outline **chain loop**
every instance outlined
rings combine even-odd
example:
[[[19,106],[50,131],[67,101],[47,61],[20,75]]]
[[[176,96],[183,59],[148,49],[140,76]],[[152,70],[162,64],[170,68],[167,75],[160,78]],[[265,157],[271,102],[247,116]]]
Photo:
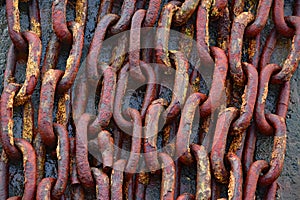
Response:
[[[240,115],[238,119],[233,123],[233,130],[231,134],[232,135],[236,135],[243,134],[246,130],[250,124],[252,118],[256,100],[257,92],[258,80],[258,76],[257,71],[254,66],[248,63],[243,63],[243,68],[246,73],[247,77],[247,85],[245,86],[244,93],[242,97],[242,105],[240,109]]]
[[[57,144],[56,151],[58,163],[58,170],[57,179],[52,189],[51,193],[54,199],[60,199],[60,198],[64,193],[66,189],[68,181],[69,170],[70,164],[69,154],[70,150],[70,145],[68,135],[68,133],[64,126],[56,123],[54,123],[53,128],[56,135],[58,139],[57,140]]]
[[[222,103],[224,99],[224,89],[228,68],[228,60],[226,55],[224,51],[221,49],[217,47],[210,47],[211,53],[213,56],[215,60],[215,66],[213,74],[213,78],[210,90],[210,92],[207,99],[200,107],[200,114],[202,118],[204,118],[210,116]]]
[[[284,63],[280,72],[272,77],[272,83],[282,83],[286,81],[289,81],[298,67],[300,59],[300,17],[296,16],[290,16],[286,18],[286,21],[293,25],[295,28],[295,35],[293,38],[291,50],[287,58]]]
[[[269,82],[271,75],[275,73],[280,70],[279,66],[275,64],[269,64],[261,71],[259,79],[258,93],[257,98],[255,112],[255,119],[257,127],[260,132],[261,133],[265,135],[273,135],[274,130],[272,126],[270,126],[270,125],[266,119],[265,114],[265,105],[268,93]],[[289,100],[290,87],[288,82],[283,85],[283,86],[281,90],[281,93],[279,97],[278,106],[279,106],[276,112],[276,114],[280,114],[278,112],[286,113],[287,111],[288,104]]]
[[[203,0],[198,7],[197,13],[196,24],[196,38],[198,53],[201,59],[203,60],[202,63],[204,66],[213,68],[213,62],[209,54],[209,15],[211,8],[212,4],[212,0]]]
[[[88,80],[91,84],[95,84],[99,81],[100,77],[97,67],[100,54],[100,52],[104,38],[106,34],[106,32],[109,26],[115,23],[119,18],[117,15],[113,14],[107,14],[98,22],[93,39],[89,48],[89,52],[87,57],[86,60],[86,70],[85,75],[88,79]]]
[[[247,12],[243,12],[234,19],[231,30],[231,33],[229,45],[229,54],[228,52],[230,70],[231,76],[236,84],[241,86],[244,84],[245,78],[242,68],[241,60],[243,40],[244,31],[247,25],[254,20],[254,16],[251,13]]]
[[[36,33],[29,31],[27,31],[22,34],[29,44],[29,50],[27,63],[26,72],[26,79],[16,96],[15,99],[14,105],[16,106],[23,105],[29,99],[33,92],[37,84],[40,72],[39,73],[39,69],[41,58],[42,48],[41,41],[37,34],[34,34]]]
[[[146,14],[146,10],[140,9],[135,12],[132,19],[130,31],[129,51],[129,61],[130,69],[134,69],[135,70],[130,70],[130,73],[131,77],[141,82],[145,82],[146,78],[143,74],[140,67],[140,54],[141,30],[141,26],[143,21]]]
[[[45,74],[42,81],[40,100],[40,104],[38,114],[38,129],[42,139],[43,143],[50,148],[52,148],[56,147],[57,142],[53,129],[53,117],[51,113],[53,112],[54,104],[55,92],[57,84],[61,78],[63,74],[63,71],[59,70],[49,69]]]
[[[282,35],[286,37],[291,37],[294,35],[294,31],[293,28],[289,27],[285,21],[284,16],[284,0],[274,0],[273,13],[273,17],[276,30]]]
[[[14,122],[13,117],[13,110],[14,98],[16,94],[20,87],[18,84],[13,83],[9,83],[4,89],[2,94],[0,103],[1,113],[0,117],[1,121],[1,140],[2,146],[8,157],[10,159],[14,161],[18,160],[21,158],[21,154],[15,146],[14,140],[13,127]]]
[[[206,97],[204,94],[198,93],[193,93],[187,100],[185,105],[182,111],[180,122],[176,138],[176,157],[179,157],[179,161],[187,165],[191,165],[193,161],[190,149],[191,139],[190,139],[192,131],[192,128],[194,120],[197,114],[199,118],[199,113],[196,113],[196,110],[199,110],[199,105],[200,105],[205,101]]]
[[[283,168],[284,159],[286,150],[286,137],[287,137],[286,133],[286,129],[285,120],[284,118],[277,115],[272,114],[268,114],[269,115],[266,115],[267,119],[271,124],[274,127],[275,131],[274,142],[270,164],[270,168],[266,174],[259,178],[259,184],[262,185],[269,185],[273,183],[279,176]]]
[[[269,166],[267,161],[263,160],[259,160],[257,161],[256,161],[252,164],[251,165],[248,172],[247,171],[247,176],[245,182],[244,197],[246,199],[251,199],[255,198],[255,193],[259,176],[264,170],[268,169]]]
[[[155,43],[156,51],[156,59],[157,63],[166,65],[167,67],[171,67],[171,64],[169,58],[169,43],[168,45],[170,35],[170,31],[172,20],[172,18],[177,10],[178,10],[178,7],[181,3],[177,1],[171,1],[163,7],[160,18],[159,18],[155,39],[156,45]]]
[[[84,31],[84,27],[79,24],[80,23],[74,22],[67,23],[68,24],[72,32],[73,38],[73,43],[72,48],[68,57],[64,74],[58,84],[56,89],[57,93],[62,94],[66,92],[70,89],[74,82],[79,68],[83,45],[84,39],[83,40]]]
[[[90,124],[94,117],[91,115],[85,113],[85,114],[81,115],[76,125],[76,165],[78,176],[80,182],[84,188],[90,191],[94,189],[95,184],[93,179],[92,174],[88,160],[88,130],[88,125]]]
[[[226,143],[228,131],[232,122],[238,115],[238,109],[233,107],[228,107],[230,108],[226,108],[223,112],[221,112],[218,118],[215,130],[211,153],[210,157],[212,169],[215,178],[218,182],[223,183],[228,183],[228,180],[229,174],[224,164],[224,158]]]
[[[20,15],[18,5],[19,7],[19,0],[6,0],[6,13],[8,25],[8,29],[10,37],[17,50],[20,52],[26,52],[28,46],[25,40],[22,35],[20,25]]]
[[[66,10],[67,0],[54,0],[52,6],[52,23],[53,29],[55,33],[61,42],[67,45],[71,45],[72,43],[72,35],[67,26],[66,17]]]
[[[98,134],[100,130],[107,127],[108,126],[113,114],[113,105],[115,96],[116,84],[116,72],[111,67],[107,66],[107,67],[103,73],[103,79],[102,84],[101,95],[100,100],[98,106],[98,114],[96,118],[91,124],[89,127],[89,134],[94,135]],[[106,67],[102,67],[103,69]]]
[[[36,155],[34,149],[31,144],[26,141],[26,140],[20,138],[16,138],[15,137],[14,142],[17,148],[22,152],[23,156],[24,180],[25,178],[24,188],[24,192],[22,196],[23,200],[24,199],[32,200],[35,199],[37,174],[36,157]]]
[[[145,121],[144,140],[143,145],[145,160],[148,169],[152,172],[154,172],[160,168],[160,164],[158,158],[157,135],[159,130],[160,124],[160,119],[163,112],[164,108],[167,104],[167,102],[163,99],[158,99],[154,101],[149,106],[149,107],[146,114]]]
[[[172,92],[173,93],[171,101],[165,112],[163,114],[167,124],[169,123],[176,118],[179,114],[182,107],[183,107],[187,97],[189,80],[188,72],[189,68],[189,64],[187,59],[182,52],[176,51],[170,51],[170,56],[173,61],[174,59],[176,69],[174,82],[174,86]]]
[[[129,63],[126,63],[122,68],[119,73],[119,79],[117,83],[115,100],[114,105],[113,113],[113,117],[116,123],[122,130],[128,132],[126,133],[131,132],[132,128],[132,123],[125,119],[122,114],[122,99],[124,96],[127,88],[129,73],[128,74],[129,66],[130,68]],[[155,81],[155,75],[152,69],[152,68],[142,61],[140,61],[142,69],[143,69],[147,72],[146,74],[150,77],[146,77],[148,78],[148,83],[146,91],[145,97],[149,97],[150,100],[146,99],[143,103],[142,108],[142,112],[143,116],[145,115],[146,111],[152,100],[154,100],[155,94],[155,89],[154,85]]]
[[[67,129],[65,129],[63,125],[57,124],[55,123],[53,126],[54,130],[57,135],[58,140],[58,144],[56,148],[57,157],[58,163],[58,174],[56,179],[54,178],[43,178],[38,185],[37,190],[36,199],[44,199],[48,197],[51,198],[56,199],[60,199],[60,198],[64,193],[66,189],[68,181],[70,162],[69,156],[70,146]]]

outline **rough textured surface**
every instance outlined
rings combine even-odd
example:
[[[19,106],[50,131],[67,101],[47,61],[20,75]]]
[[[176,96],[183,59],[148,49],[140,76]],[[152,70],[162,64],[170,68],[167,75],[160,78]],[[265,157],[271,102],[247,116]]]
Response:
[[[300,141],[299,137],[300,129],[299,121],[300,117],[300,72],[298,68],[291,81],[291,96],[289,109],[287,117],[287,149],[283,171],[279,179],[278,199],[299,199],[300,195],[299,191],[300,185]],[[0,92],[2,92],[3,75],[6,61],[6,56],[11,42],[8,35],[8,31],[5,14],[5,6],[3,1],[0,1],[0,35],[2,36],[0,44]],[[42,21],[42,33],[43,55],[44,55],[46,47],[51,35],[51,1],[45,0],[40,0],[41,17]],[[88,16],[85,34],[85,42],[83,52],[84,58],[92,38],[96,22],[99,3],[100,1],[89,0]],[[10,195],[20,195],[23,190],[22,182],[24,181],[22,169],[20,168],[21,163],[10,166]],[[256,159],[265,159],[270,160],[273,142],[272,138],[259,135],[257,144]],[[278,43],[275,51],[272,57],[272,62],[281,64],[286,57],[292,40],[282,38]],[[195,183],[196,171],[188,168],[184,167],[182,173],[182,181],[187,186],[185,192],[195,193]],[[151,179],[149,188],[156,186],[155,189],[147,190],[146,195],[147,199],[157,199],[159,195],[160,186],[159,177],[155,176]],[[15,123],[14,132],[17,137],[21,136],[22,120],[22,110],[16,107],[14,117]],[[268,99],[267,110],[274,111],[275,109],[274,103],[277,98],[277,87],[271,87]],[[56,176],[57,172],[55,165],[56,161],[50,159],[48,155],[46,158],[46,176]],[[20,4],[22,30],[26,30],[29,26],[28,19],[25,15],[24,3]],[[285,0],[285,15],[292,14],[292,8],[293,0]],[[266,36],[270,31],[274,24],[269,21],[267,23],[268,28],[263,31],[262,46],[265,42]],[[33,97],[35,112],[39,102],[38,94],[39,86],[35,90]],[[24,81],[25,76],[21,74],[25,72],[21,68],[17,74],[17,78],[18,82]],[[74,18],[74,12],[68,11],[67,21]],[[61,59],[58,68],[63,68],[66,59]],[[135,100],[139,103],[140,98],[131,97],[131,100]],[[69,4],[66,10],[71,10]],[[66,58],[66,55],[61,56]]]

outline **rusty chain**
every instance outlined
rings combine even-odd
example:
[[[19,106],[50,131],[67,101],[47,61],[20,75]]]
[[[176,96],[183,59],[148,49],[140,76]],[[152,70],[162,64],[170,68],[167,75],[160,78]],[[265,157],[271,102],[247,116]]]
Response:
[[[13,42],[8,51],[0,105],[0,131],[2,150],[0,161],[0,199],[85,199],[89,198],[104,199],[146,199],[146,191],[155,179],[160,181],[160,199],[253,199],[258,186],[268,186],[264,199],[275,199],[278,178],[283,170],[287,139],[286,117],[289,104],[290,80],[299,65],[300,55],[300,0],[295,0],[293,16],[284,16],[284,0],[269,0],[251,1],[247,4],[242,0],[229,1],[223,0],[203,0],[169,1],[164,6],[161,0],[149,0],[148,4],[143,0],[132,0],[118,1],[104,0],[100,2],[94,33],[86,59],[82,60],[86,21],[88,17],[88,0],[76,0],[74,21],[67,21],[67,0],[52,0],[52,25],[53,31],[46,48],[46,52],[42,60],[42,38],[39,4],[37,0],[25,1],[28,8],[30,30],[21,31],[19,5],[19,0],[6,0],[6,11],[9,36]],[[9,166],[20,162],[23,157],[24,189],[22,196],[9,197]],[[256,144],[258,134],[273,137],[274,143],[269,162],[262,160],[254,161]],[[271,63],[271,57],[277,42],[282,36],[291,39],[292,43],[288,56],[283,63]],[[139,108],[124,105],[131,86],[131,80],[144,87]],[[186,166],[195,168],[195,194],[189,194],[182,182],[181,169]],[[266,111],[266,103],[270,84],[280,86],[276,112],[272,114]],[[14,109],[22,106],[23,118],[21,137],[14,131]],[[213,69],[208,93],[204,94],[200,87],[203,69]],[[45,162],[48,156],[57,161],[57,176],[45,177]],[[112,48],[109,61],[99,62],[101,55],[106,50],[105,40],[120,35]],[[274,26],[260,52],[262,32],[272,11]],[[179,28],[185,35],[179,41],[179,48],[174,50],[170,43],[173,28]],[[167,77],[174,70],[171,94],[167,95],[168,90],[166,86],[158,84],[161,78],[160,69]],[[15,76],[16,72],[25,62],[26,66],[25,79],[23,83]],[[62,71],[58,67],[61,51],[70,51]],[[210,24],[218,24],[216,38],[210,38]],[[34,110],[34,92],[39,94],[37,115]],[[193,45],[196,49],[196,56],[201,62],[192,62]],[[145,39],[154,33],[153,41]],[[222,188],[228,190],[227,194],[221,193]],[[142,49],[149,44],[154,48]],[[154,28],[154,32],[142,28]],[[85,71],[78,73],[84,65]],[[152,67],[151,62],[160,66]],[[195,44],[190,42],[195,37]],[[124,153],[125,146],[129,153]]]

